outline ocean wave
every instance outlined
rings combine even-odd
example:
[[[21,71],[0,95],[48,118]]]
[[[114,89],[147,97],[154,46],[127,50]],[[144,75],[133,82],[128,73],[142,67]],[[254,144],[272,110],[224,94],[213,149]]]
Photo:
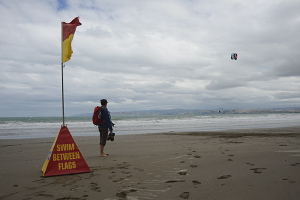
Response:
[[[279,114],[231,114],[209,115],[184,115],[148,116],[133,116],[128,117],[124,116],[114,118],[112,115],[112,119],[115,124],[114,131],[120,135],[146,133],[177,131],[197,131],[220,130],[232,129],[251,128],[266,128],[279,127],[298,126],[300,119],[300,113],[281,113]],[[58,117],[45,118],[0,118],[0,139],[40,137],[55,137],[62,124],[62,118]],[[92,124],[91,117],[67,117],[65,120],[66,124],[73,135],[79,136],[92,135],[99,135],[97,127]]]

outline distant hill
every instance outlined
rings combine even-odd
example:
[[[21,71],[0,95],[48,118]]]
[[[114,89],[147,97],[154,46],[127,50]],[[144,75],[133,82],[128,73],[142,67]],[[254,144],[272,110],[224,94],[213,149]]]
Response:
[[[270,113],[300,113],[300,108],[295,107],[297,108],[285,108],[263,109],[226,109],[222,108],[211,110],[196,110],[180,109],[158,110],[150,110],[138,111],[118,112],[111,112],[111,115],[116,116],[145,116],[166,115],[195,115],[216,114],[249,114]],[[81,117],[92,116],[92,113],[86,113],[84,114],[80,114],[69,116],[72,117]]]

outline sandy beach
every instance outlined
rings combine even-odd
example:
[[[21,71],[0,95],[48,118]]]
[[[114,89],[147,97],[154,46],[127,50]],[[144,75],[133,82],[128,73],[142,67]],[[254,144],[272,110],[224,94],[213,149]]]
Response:
[[[94,136],[74,138],[81,152],[92,171],[91,173],[85,173],[42,178],[41,169],[55,138],[0,140],[1,157],[0,174],[0,200],[30,199],[83,200],[97,199],[106,200],[140,200],[153,199],[164,200],[189,199],[196,200],[203,199],[207,200],[218,199],[256,200],[261,199],[284,200],[298,200],[300,195],[300,127],[290,127],[286,128],[260,129],[206,132],[176,132],[149,134],[116,136],[114,142],[108,141],[104,151],[110,155],[105,157],[99,157],[99,137]]]

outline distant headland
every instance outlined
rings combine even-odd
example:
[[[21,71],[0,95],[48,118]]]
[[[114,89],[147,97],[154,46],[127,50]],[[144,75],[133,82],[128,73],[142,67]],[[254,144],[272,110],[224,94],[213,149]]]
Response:
[[[223,109],[225,108],[211,109],[197,110],[181,109],[157,110],[147,110],[137,111],[117,112],[112,112],[110,113],[114,116],[145,116],[166,115],[196,115],[217,114],[248,114],[279,113],[300,113],[300,108],[296,107],[292,108],[285,108],[263,109]],[[79,117],[90,116],[93,114],[91,113],[87,113],[83,114],[79,114],[70,116],[71,117]]]

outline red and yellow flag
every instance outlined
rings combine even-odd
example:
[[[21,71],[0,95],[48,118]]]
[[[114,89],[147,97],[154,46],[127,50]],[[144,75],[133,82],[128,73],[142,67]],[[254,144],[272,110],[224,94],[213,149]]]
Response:
[[[79,21],[79,17],[76,17],[69,23],[62,22],[62,63],[64,63],[70,60],[71,58],[72,52],[73,54],[71,43],[73,39],[76,29],[76,27],[81,25],[81,23]]]

